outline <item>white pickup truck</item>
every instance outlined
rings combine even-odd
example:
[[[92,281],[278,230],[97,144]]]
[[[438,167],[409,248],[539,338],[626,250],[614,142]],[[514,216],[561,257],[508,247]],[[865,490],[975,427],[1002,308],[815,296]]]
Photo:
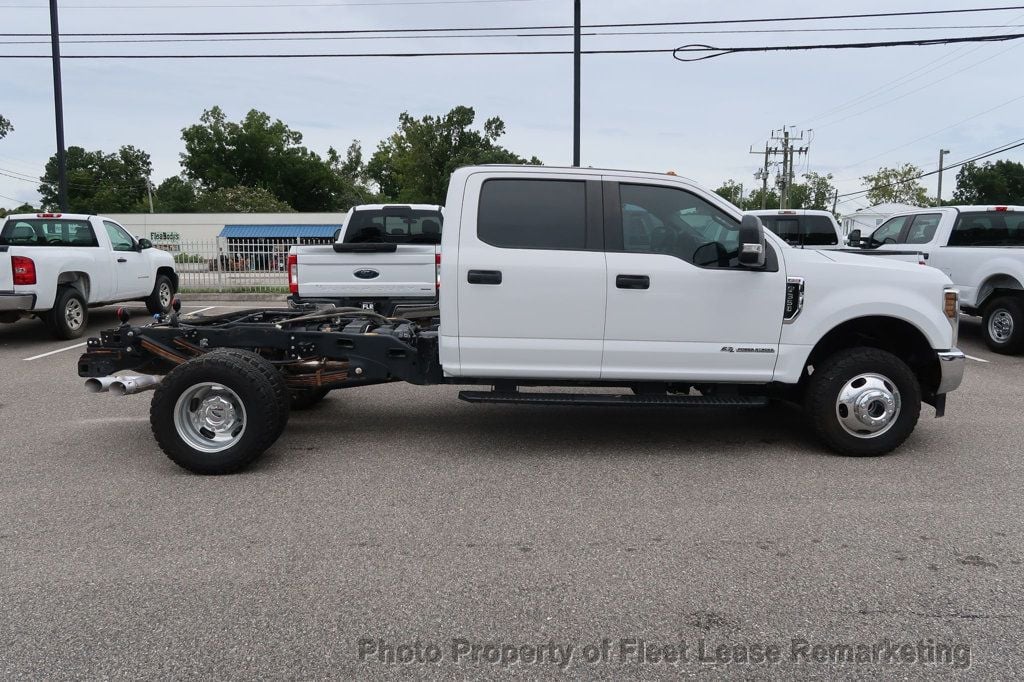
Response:
[[[1014,354],[1024,352],[1024,206],[955,206],[940,208],[927,208],[896,214],[877,227],[870,236],[862,240],[858,230],[851,233],[851,242],[861,244],[862,248],[884,253],[909,247],[927,252],[927,264],[949,276],[961,293],[961,308],[965,314],[982,316],[986,343],[995,353]]]
[[[290,302],[293,306],[331,304],[342,307],[358,307],[387,315],[399,314],[412,309],[436,308],[443,219],[442,207],[434,205],[360,205],[349,210],[332,246],[296,246],[291,248],[288,259]]]
[[[9,215],[0,232],[0,322],[12,323],[26,316],[40,317],[57,338],[68,339],[79,337],[87,325],[89,308],[121,301],[144,301],[151,313],[169,313],[178,280],[172,255],[153,248],[149,240],[133,238],[118,222],[102,216],[52,213]]]
[[[459,396],[469,402],[685,408],[758,407],[779,399],[802,405],[815,432],[834,450],[851,456],[880,455],[898,447],[914,430],[924,400],[942,416],[947,395],[961,383],[966,356],[957,349],[958,295],[947,276],[930,267],[845,253],[794,249],[714,193],[676,176],[630,172],[522,166],[482,166],[459,169],[451,177],[446,206],[439,322],[421,323],[356,309],[315,310],[257,309],[208,318],[172,317],[168,322],[135,327],[129,321],[93,340],[78,364],[91,389],[128,394],[155,387],[150,413],[156,441],[172,460],[192,472],[211,474],[235,472],[256,459],[283,431],[296,393],[307,403],[330,390],[399,381],[423,385],[469,385]],[[143,377],[115,380],[125,371],[142,372]],[[569,389],[555,393],[534,390],[552,385]]]

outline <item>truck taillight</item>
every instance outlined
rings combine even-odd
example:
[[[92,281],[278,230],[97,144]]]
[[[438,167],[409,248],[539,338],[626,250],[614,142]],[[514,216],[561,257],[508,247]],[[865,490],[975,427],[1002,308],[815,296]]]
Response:
[[[290,293],[297,295],[298,293],[298,271],[297,254],[290,253],[287,258],[287,266],[289,289]]]
[[[435,256],[435,266],[436,288],[439,292],[441,282],[440,278],[441,258],[441,254],[437,253]]]
[[[31,258],[20,256],[12,256],[11,259],[14,285],[35,285],[37,282],[36,272],[34,262]]]

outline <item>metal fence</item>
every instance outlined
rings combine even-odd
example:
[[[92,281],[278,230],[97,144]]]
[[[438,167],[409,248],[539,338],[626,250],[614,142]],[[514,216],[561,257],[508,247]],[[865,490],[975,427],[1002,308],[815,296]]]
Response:
[[[155,247],[169,252],[174,256],[176,270],[179,276],[179,289],[185,293],[288,293],[288,287],[286,262],[290,247],[297,244],[331,244],[331,239],[308,238],[272,239],[261,240],[216,238],[212,240],[161,242],[154,243]]]

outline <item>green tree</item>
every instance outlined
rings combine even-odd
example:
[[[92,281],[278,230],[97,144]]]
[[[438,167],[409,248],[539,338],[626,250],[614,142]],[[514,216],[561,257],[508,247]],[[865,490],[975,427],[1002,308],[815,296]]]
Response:
[[[150,157],[146,152],[129,145],[121,147],[117,153],[107,154],[101,151],[88,151],[81,147],[72,146],[67,149],[67,168],[69,212],[88,213],[115,213],[139,210],[146,200],[148,179],[152,172]],[[38,190],[44,207],[52,209],[59,207],[57,158],[55,154],[48,161]]]
[[[180,176],[173,176],[164,180],[154,191],[154,208],[157,213],[188,213],[197,211],[197,192],[193,183]]]
[[[715,189],[715,193],[740,208],[745,208],[744,188],[742,184],[732,179],[728,179],[722,183],[722,185]]]
[[[521,164],[541,164],[536,157],[525,159],[497,144],[497,140],[505,133],[505,123],[498,117],[485,120],[482,131],[471,129],[477,115],[472,107],[457,106],[445,115],[415,118],[406,112],[401,114],[397,131],[379,145],[366,167],[366,176],[376,184],[382,197],[388,200],[415,203],[444,204],[450,174],[461,166],[492,163]]]
[[[912,164],[905,164],[898,168],[881,167],[876,173],[863,176],[863,186],[867,189],[866,198],[871,204],[890,203],[901,203],[919,206],[929,205],[925,187],[918,181],[922,171]]]
[[[198,211],[214,213],[267,213],[294,212],[293,208],[276,197],[266,189],[241,186],[236,186],[217,189],[203,193],[198,199],[196,206]]]
[[[986,162],[980,166],[973,163],[965,164],[957,174],[957,188],[953,196],[953,202],[957,204],[976,205],[1009,204],[1017,205],[1024,204],[1024,164],[1007,160],[1000,160],[993,162]]]
[[[804,182],[794,184],[791,189],[790,196],[790,204],[792,208],[816,210],[830,210],[833,202],[835,189],[832,174],[823,175],[815,172],[809,172],[802,175]]]
[[[0,116],[0,139],[2,139],[12,132],[14,128],[10,121],[1,115]]]
[[[303,135],[263,112],[252,110],[239,122],[228,121],[222,108],[215,106],[203,113],[198,124],[185,128],[182,133],[186,151],[180,155],[185,177],[194,182],[202,193],[239,186],[262,188],[281,201],[300,211],[329,211],[347,208],[357,194],[350,179],[332,165],[331,159],[340,158],[335,150],[329,149],[327,161],[302,145]]]

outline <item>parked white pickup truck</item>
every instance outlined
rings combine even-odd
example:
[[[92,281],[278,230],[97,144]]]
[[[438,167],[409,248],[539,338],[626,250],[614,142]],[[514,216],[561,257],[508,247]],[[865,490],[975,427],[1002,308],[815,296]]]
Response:
[[[124,301],[144,301],[151,313],[168,313],[178,282],[171,254],[153,248],[149,240],[133,238],[119,223],[103,216],[53,213],[10,215],[0,230],[0,322],[12,323],[25,316],[41,318],[57,338],[68,339],[79,337],[86,327],[90,307]]]
[[[965,314],[982,316],[987,345],[997,353],[1012,354],[1024,352],[1024,206],[957,206],[921,209],[892,216],[863,241],[857,231],[851,232],[851,241],[869,250],[884,252],[912,247],[927,252],[927,264],[949,276],[961,292],[961,308]]]
[[[960,384],[966,358],[957,348],[958,296],[948,277],[933,268],[852,254],[794,249],[717,195],[677,176],[628,172],[524,166],[484,166],[459,169],[452,176],[447,197],[439,320],[423,324],[360,310],[251,310],[205,319],[171,317],[166,323],[135,327],[127,323],[92,340],[78,365],[92,390],[111,389],[123,394],[155,386],[150,415],[156,440],[171,459],[190,471],[209,474],[239,471],[272,445],[286,425],[293,392],[317,396],[329,390],[398,381],[424,385],[470,385],[459,397],[470,402],[686,408],[757,407],[777,398],[803,405],[813,430],[832,448],[847,455],[879,455],[898,447],[915,428],[923,400],[943,413],[947,394]],[[112,376],[125,371],[144,372],[146,377],[114,383]],[[522,390],[547,386],[569,387],[567,393]],[[571,391],[593,386],[604,391]]]
[[[328,304],[344,307],[358,307],[387,315],[399,314],[408,310],[436,307],[441,236],[443,222],[442,207],[434,205],[360,205],[349,210],[332,246],[295,246],[289,251],[288,265],[290,301],[294,306]]]

